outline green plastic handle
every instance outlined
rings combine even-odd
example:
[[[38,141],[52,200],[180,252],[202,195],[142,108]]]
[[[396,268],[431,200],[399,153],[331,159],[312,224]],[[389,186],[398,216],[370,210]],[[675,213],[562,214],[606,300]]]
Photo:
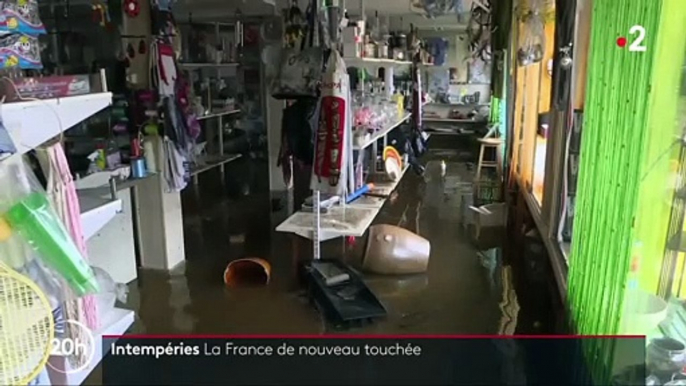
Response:
[[[62,223],[54,214],[50,207],[50,203],[45,195],[38,193],[33,193],[10,208],[4,217],[13,229],[26,239],[33,248],[37,250],[45,262],[62,276],[78,296],[99,292],[98,284],[93,272],[84,259]]]

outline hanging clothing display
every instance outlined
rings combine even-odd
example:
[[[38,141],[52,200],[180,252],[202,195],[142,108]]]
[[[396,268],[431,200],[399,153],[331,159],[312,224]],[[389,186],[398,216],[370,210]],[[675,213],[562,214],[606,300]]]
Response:
[[[151,79],[155,88],[157,89],[161,97],[170,96],[175,96],[177,76],[177,69],[175,59],[175,54],[172,45],[160,39],[158,39],[151,44],[150,59],[150,65]]]
[[[150,71],[152,87],[157,89],[161,102],[164,121],[163,141],[162,146],[164,158],[163,165],[163,175],[169,191],[176,192],[183,190],[187,185],[190,178],[189,165],[194,159],[192,149],[195,140],[200,134],[200,127],[195,117],[189,115],[189,102],[190,86],[181,73],[177,73],[176,54],[174,48],[170,40],[176,32],[173,18],[167,10],[171,7],[171,2],[157,2],[161,9],[155,7],[154,12],[163,22],[157,24],[157,29],[162,35],[151,44],[150,55]]]
[[[174,97],[165,97],[163,100],[163,111],[165,120],[164,124],[165,134],[169,139],[175,143],[179,152],[186,157],[190,156],[190,148],[193,142],[193,138],[189,135],[189,131],[187,125],[187,121],[181,108]]]
[[[163,173],[165,180],[170,191],[177,192],[181,191],[187,186],[189,178],[189,169],[187,160],[178,150],[177,145],[166,136],[164,139],[164,154],[165,160]]]

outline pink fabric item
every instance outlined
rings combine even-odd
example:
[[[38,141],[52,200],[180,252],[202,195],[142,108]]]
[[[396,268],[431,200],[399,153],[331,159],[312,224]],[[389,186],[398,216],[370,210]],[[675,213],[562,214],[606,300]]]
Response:
[[[63,203],[66,211],[64,219],[67,223],[70,233],[75,243],[84,259],[88,260],[88,255],[87,248],[82,229],[80,206],[75,186],[62,145],[59,144],[51,147],[52,153],[51,159],[53,170],[60,174],[57,180],[63,182],[63,194],[65,195]],[[86,324],[91,330],[95,331],[100,327],[96,300],[93,295],[88,295],[81,298],[83,312]]]

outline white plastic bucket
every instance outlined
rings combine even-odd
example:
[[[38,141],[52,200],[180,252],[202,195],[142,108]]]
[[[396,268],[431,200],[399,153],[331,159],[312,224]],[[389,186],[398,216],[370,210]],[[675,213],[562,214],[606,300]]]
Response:
[[[628,297],[627,311],[623,318],[622,327],[622,334],[627,335],[650,335],[667,316],[667,302],[658,296],[646,293],[647,292],[637,291],[634,296]]]

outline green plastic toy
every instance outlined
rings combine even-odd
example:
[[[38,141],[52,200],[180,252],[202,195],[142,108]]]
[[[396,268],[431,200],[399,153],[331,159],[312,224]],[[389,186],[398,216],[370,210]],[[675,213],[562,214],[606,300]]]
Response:
[[[3,215],[9,226],[26,240],[38,251],[45,262],[53,269],[63,276],[70,286],[78,296],[95,293],[99,290],[97,282],[93,272],[83,258],[80,252],[69,235],[63,224],[52,212],[49,201],[45,195],[38,193],[32,193],[13,206]]]

